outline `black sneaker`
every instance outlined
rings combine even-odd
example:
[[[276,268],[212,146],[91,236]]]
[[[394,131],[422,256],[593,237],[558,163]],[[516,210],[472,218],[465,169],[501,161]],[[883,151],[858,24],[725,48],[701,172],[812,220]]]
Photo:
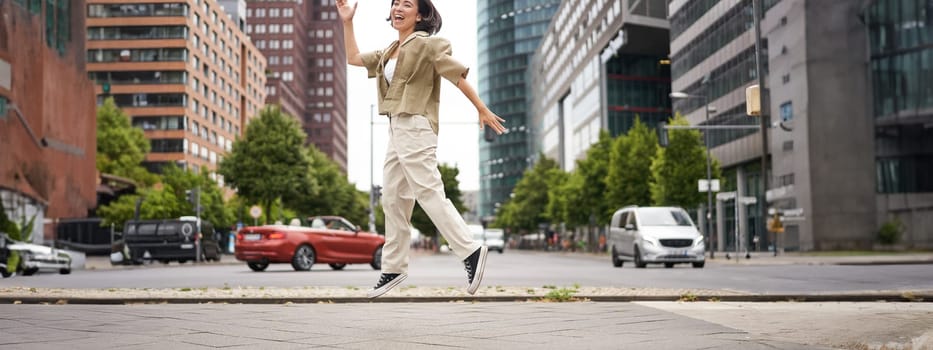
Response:
[[[469,284],[467,292],[472,295],[477,291],[482,280],[488,251],[488,246],[482,246],[474,252],[468,257],[464,261],[466,272],[467,270]]]
[[[408,275],[404,273],[400,274],[389,274],[383,273],[380,279],[374,288],[368,292],[367,296],[370,298],[375,298],[380,296],[386,293],[393,288],[402,282]]]

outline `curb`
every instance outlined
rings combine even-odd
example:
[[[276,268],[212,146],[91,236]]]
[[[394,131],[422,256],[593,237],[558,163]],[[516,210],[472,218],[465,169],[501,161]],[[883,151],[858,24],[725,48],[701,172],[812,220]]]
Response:
[[[0,304],[43,304],[118,305],[143,304],[284,304],[379,303],[440,303],[463,302],[581,302],[754,302],[933,302],[933,294],[917,294],[902,293],[898,294],[775,294],[753,295],[683,295],[631,296],[575,296],[565,301],[557,301],[544,298],[534,298],[510,296],[439,297],[384,297],[372,299],[361,297],[344,297],[328,298],[320,297],[302,298],[258,298],[254,297],[232,298],[97,298],[43,297],[0,297]]]

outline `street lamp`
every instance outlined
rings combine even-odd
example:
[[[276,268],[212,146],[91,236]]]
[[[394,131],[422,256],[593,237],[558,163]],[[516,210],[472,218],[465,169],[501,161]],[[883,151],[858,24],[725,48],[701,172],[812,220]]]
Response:
[[[714,259],[714,250],[712,246],[712,202],[711,153],[709,143],[709,130],[704,132],[704,143],[707,153],[706,161],[707,165],[706,190],[708,196],[707,211],[706,209],[707,217],[706,224],[707,228],[706,233],[706,241],[711,259]],[[670,93],[670,97],[674,99],[685,99],[692,98],[703,99],[704,105],[706,123],[709,124],[709,115],[711,108],[709,105],[709,98],[707,94],[697,95],[678,91]],[[704,85],[708,82],[709,76],[706,76],[703,81]]]

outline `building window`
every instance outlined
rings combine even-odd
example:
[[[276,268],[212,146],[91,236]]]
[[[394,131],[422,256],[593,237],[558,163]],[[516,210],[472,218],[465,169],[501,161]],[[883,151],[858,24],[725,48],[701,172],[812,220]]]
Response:
[[[793,119],[793,111],[792,102],[788,101],[780,105],[780,113],[781,119],[784,123]]]

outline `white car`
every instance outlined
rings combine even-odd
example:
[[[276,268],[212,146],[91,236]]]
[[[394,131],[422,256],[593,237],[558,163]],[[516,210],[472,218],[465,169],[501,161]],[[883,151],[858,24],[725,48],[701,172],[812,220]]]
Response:
[[[643,268],[650,263],[663,263],[668,269],[679,263],[691,263],[694,268],[702,268],[705,264],[705,241],[687,213],[680,207],[644,207],[630,206],[618,210],[613,215],[611,220],[608,240],[612,262],[615,267],[621,267],[626,260],[633,261],[637,268]]]
[[[72,258],[67,253],[51,247],[36,244],[16,242],[7,246],[10,251],[14,251],[18,253],[20,257],[20,266],[16,269],[26,276],[32,275],[41,270],[50,271],[56,271],[62,274],[70,274]]]
[[[500,254],[504,252],[505,243],[504,240],[504,230],[497,228],[488,228],[484,229],[482,225],[468,225],[475,241],[487,246],[489,250],[497,250]]]

